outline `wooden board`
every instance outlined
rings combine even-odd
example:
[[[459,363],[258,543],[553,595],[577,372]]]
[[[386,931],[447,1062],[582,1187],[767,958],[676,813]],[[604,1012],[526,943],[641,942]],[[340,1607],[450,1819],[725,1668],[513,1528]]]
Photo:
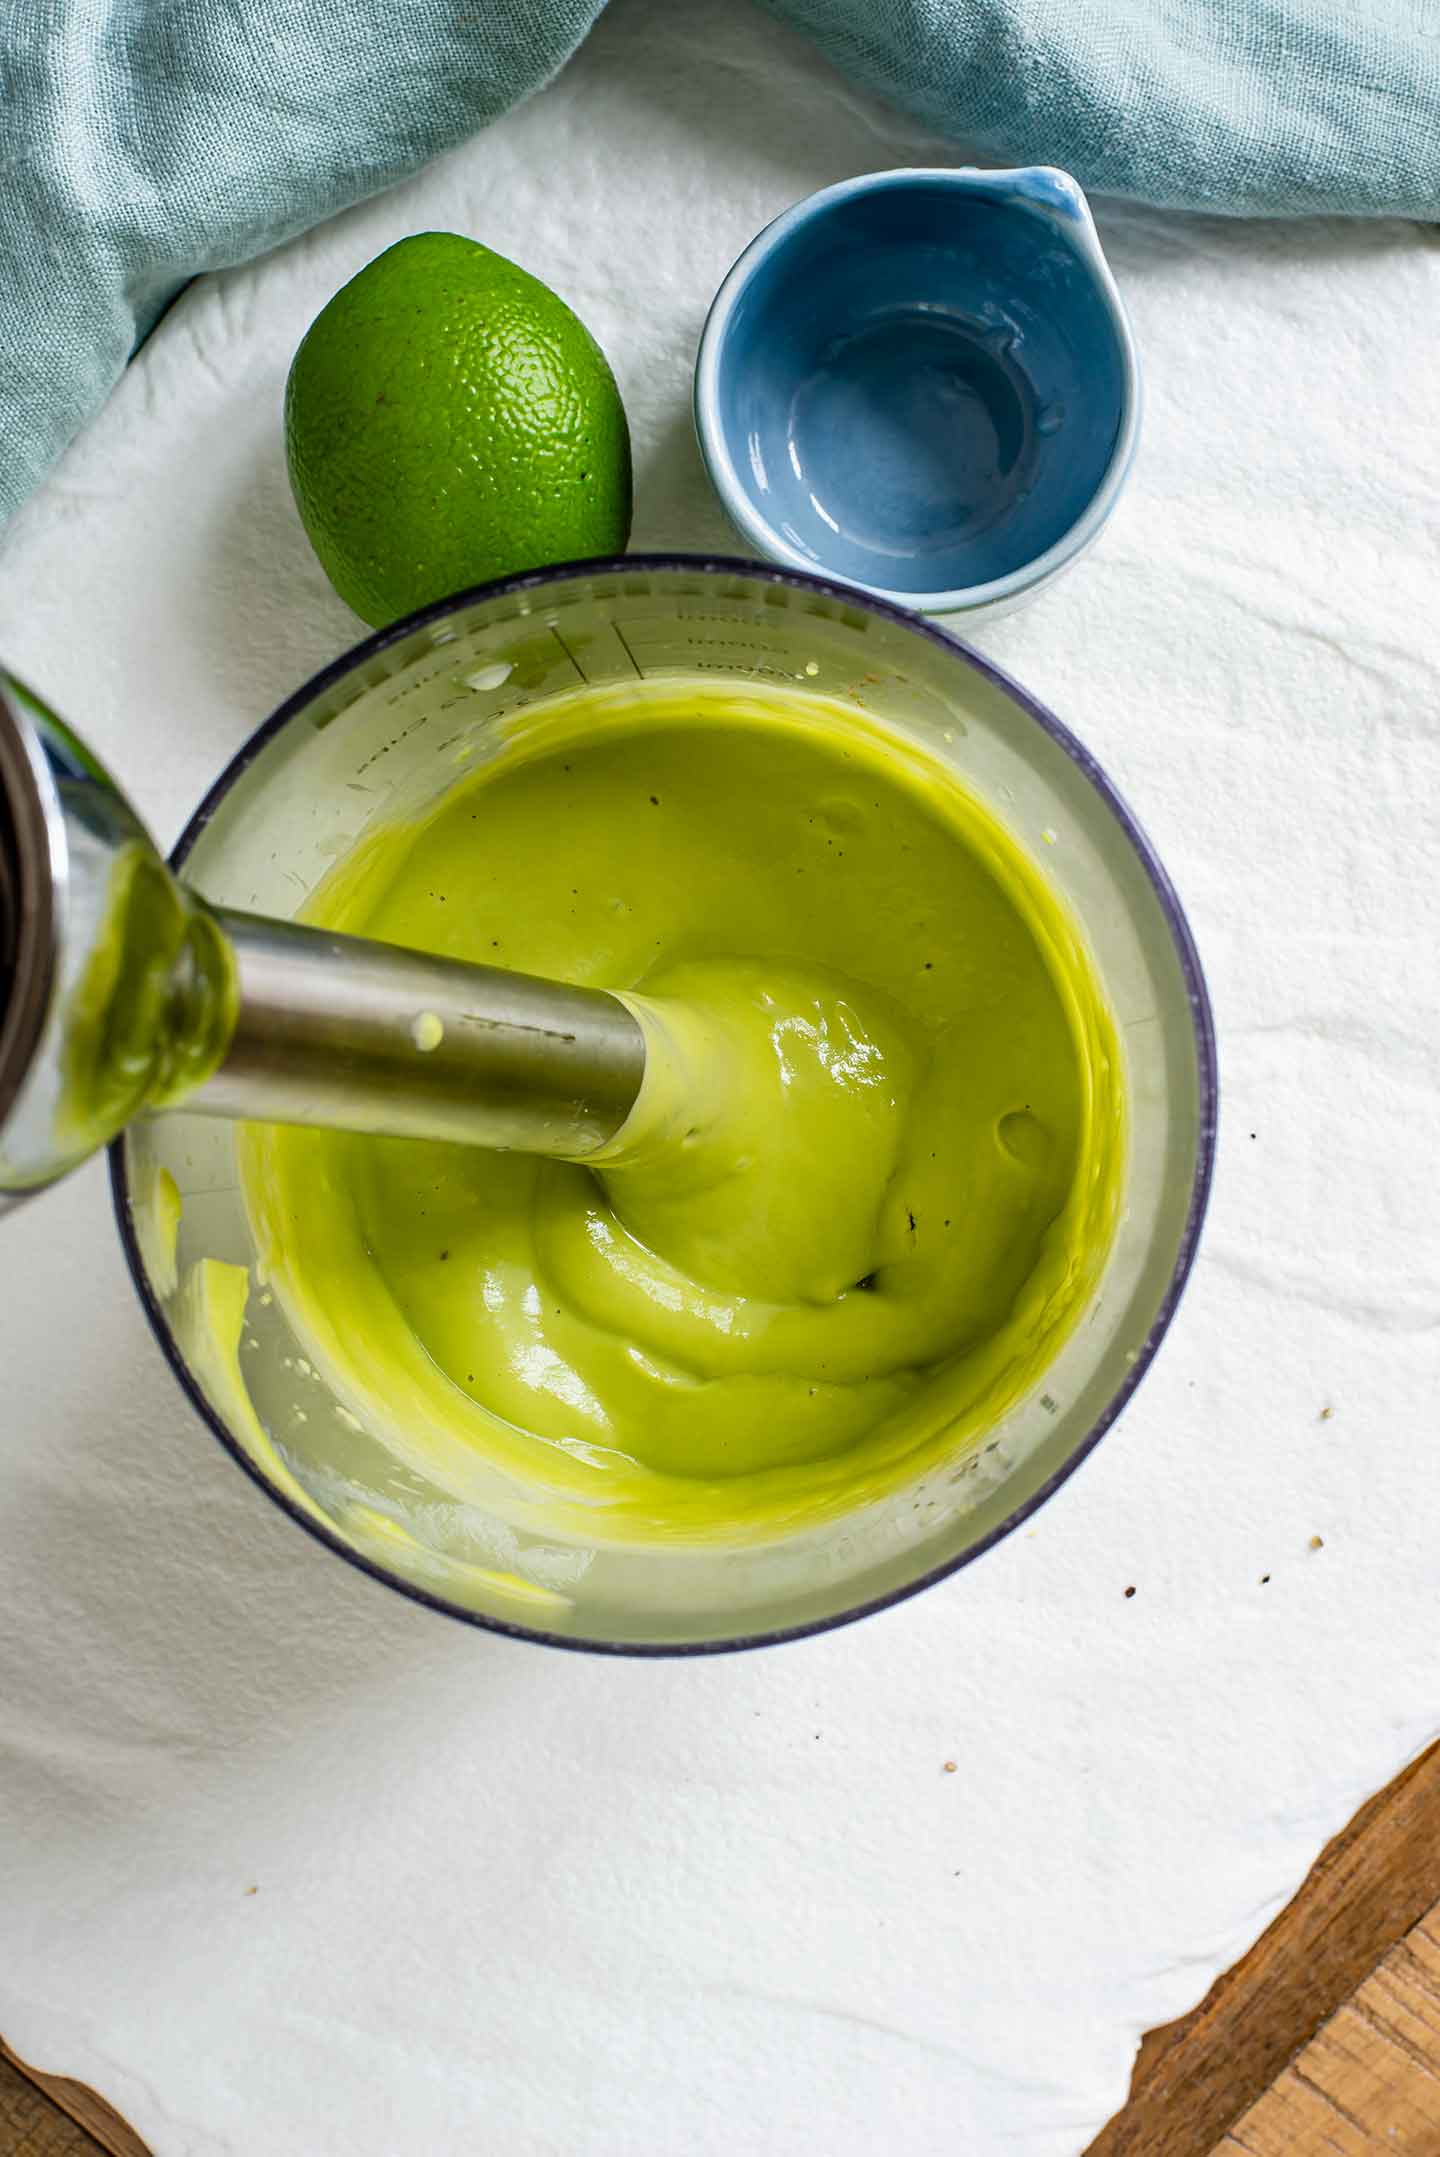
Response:
[[[1147,2036],[1140,2049],[1128,2104],[1091,2145],[1085,2157],[1373,2157],[1440,2157],[1440,1751],[1437,1744],[1367,1805],[1321,1856],[1300,1894],[1189,2016]],[[111,2108],[81,2084],[29,2070],[0,2044],[0,2157],[151,2157],[146,2148]]]
[[[22,2063],[0,2040],[0,2152],[5,2157],[151,2157],[151,2153],[113,2109],[84,2085],[66,2078],[42,2075]]]
[[[1215,2157],[1295,2157],[1295,2152],[1326,2152],[1331,2157],[1363,2157],[1382,2150],[1400,2157],[1434,2157],[1440,2150],[1440,1910],[1434,1910],[1400,1943],[1217,2145]]]
[[[1128,2104],[1091,2145],[1086,2157],[1208,2157],[1380,1963],[1440,1900],[1440,1745],[1434,1746],[1358,1813],[1326,1849],[1295,1899],[1242,1960],[1223,1975],[1190,2016],[1149,2034],[1141,2044]],[[1313,2107],[1300,2107],[1295,2082],[1286,2083],[1285,2157],[1333,2157],[1350,2147],[1316,2126]],[[1380,2078],[1398,2075],[1403,2056],[1374,2029],[1359,2036],[1352,2020],[1333,2042],[1358,2046]],[[1415,2074],[1440,2073],[1440,2022],[1405,2063]],[[1440,2140],[1417,2146],[1426,2157],[1440,2157]],[[1394,2151],[1404,2146],[1393,2139],[1373,2146]],[[1354,2010],[1363,2033],[1369,2008]]]

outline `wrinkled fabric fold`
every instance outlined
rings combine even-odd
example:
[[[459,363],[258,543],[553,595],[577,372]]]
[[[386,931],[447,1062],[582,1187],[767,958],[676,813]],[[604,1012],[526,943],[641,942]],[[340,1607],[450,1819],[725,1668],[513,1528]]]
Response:
[[[403,7],[361,0],[0,0],[1,175],[0,522],[14,510],[105,396],[174,293],[194,274],[243,261],[408,174],[544,85],[586,36],[604,0],[411,0]],[[1430,0],[1371,0],[1362,10],[1316,0],[810,0],[768,0],[770,11],[811,38],[842,72],[938,132],[999,160],[1064,164],[1089,188],[1181,208],[1271,215],[1315,212],[1440,217],[1440,21]]]

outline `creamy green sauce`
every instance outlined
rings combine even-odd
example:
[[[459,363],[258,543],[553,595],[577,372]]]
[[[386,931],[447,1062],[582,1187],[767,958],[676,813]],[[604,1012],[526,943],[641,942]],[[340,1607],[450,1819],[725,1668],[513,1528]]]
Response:
[[[498,754],[415,822],[373,833],[316,893],[306,917],[331,928],[629,993],[653,1040],[644,1091],[619,1139],[587,1167],[461,1147],[259,1126],[242,1134],[244,1180],[265,1266],[314,1357],[352,1412],[433,1478],[454,1488],[477,1453],[551,1526],[609,1539],[744,1537],[864,1503],[968,1447],[1040,1375],[1088,1301],[1104,1263],[1122,1182],[1123,1108],[1114,1029],[1074,924],[1028,856],[946,767],[912,741],[818,695],[743,691],[698,681],[571,697],[519,714]]]

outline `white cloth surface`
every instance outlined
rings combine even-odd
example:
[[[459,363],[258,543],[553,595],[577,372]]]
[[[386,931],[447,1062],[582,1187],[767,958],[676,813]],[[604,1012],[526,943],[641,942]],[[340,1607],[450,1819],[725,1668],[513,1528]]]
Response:
[[[1115,1431],[1033,1524],[941,1587],[861,1625],[763,1654],[645,1664],[517,1646],[415,1608],[314,1545],[235,1469],[174,1388],[127,1283],[98,1166],[0,1227],[0,2032],[33,2063],[93,2082],[165,2157],[510,2157],[860,2153],[1073,2157],[1123,2098],[1138,2034],[1188,2008],[1293,1891],[1325,1838],[1440,1727],[1434,1660],[1440,1316],[1436,1093],[1440,1077],[1440,430],[1434,401],[1440,234],[1402,223],[1247,225],[1100,207],[1101,230],[1134,317],[1148,408],[1135,478],[1100,546],[1051,594],[983,641],[1095,748],[1152,833],[1188,904],[1218,1004],[1225,1090],[1216,1199],[1193,1284],[1157,1364]],[[855,95],[799,43],[743,7],[622,0],[556,86],[414,182],[252,266],[192,287],[0,550],[0,650],[90,736],[167,840],[255,721],[359,632],[311,557],[286,491],[279,410],[287,362],[313,313],[365,260],[408,231],[450,226],[513,255],[572,301],[615,363],[637,439],[637,546],[736,549],[701,473],[688,416],[689,369],[708,296],[756,228],[808,190],[856,171],[956,156]]]

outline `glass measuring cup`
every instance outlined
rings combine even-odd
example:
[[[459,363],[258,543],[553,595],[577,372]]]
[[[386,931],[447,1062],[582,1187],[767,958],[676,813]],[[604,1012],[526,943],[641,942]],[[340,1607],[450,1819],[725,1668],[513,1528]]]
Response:
[[[404,1592],[473,1622],[569,1645],[642,1653],[736,1647],[808,1633],[889,1603],[973,1558],[1039,1505],[1098,1440],[1134,1390],[1171,1318],[1193,1256],[1211,1175],[1216,1101],[1214,1044],[1204,980],[1180,906],[1150,846],[1092,758],[1050,715],[983,659],[915,616],[797,573],[714,559],[631,557],[544,570],[451,599],[364,642],[305,686],[252,737],[195,813],[171,863],[211,903],[288,917],[371,825],[415,815],[491,745],[510,714],[558,692],[655,676],[801,686],[869,710],[948,761],[1044,868],[1082,926],[1123,1040],[1130,1118],[1125,1194],[1113,1247],[1090,1306],[1036,1387],[976,1444],[869,1506],[760,1542],[731,1546],[614,1545],[537,1531],[479,1460],[461,1489],[440,1487],[397,1458],[330,1389],[265,1284],[237,1173],[234,1128],[181,1113],[133,1126],[111,1151],[121,1238],[152,1326],[190,1400],[244,1467],[320,1540]]]

